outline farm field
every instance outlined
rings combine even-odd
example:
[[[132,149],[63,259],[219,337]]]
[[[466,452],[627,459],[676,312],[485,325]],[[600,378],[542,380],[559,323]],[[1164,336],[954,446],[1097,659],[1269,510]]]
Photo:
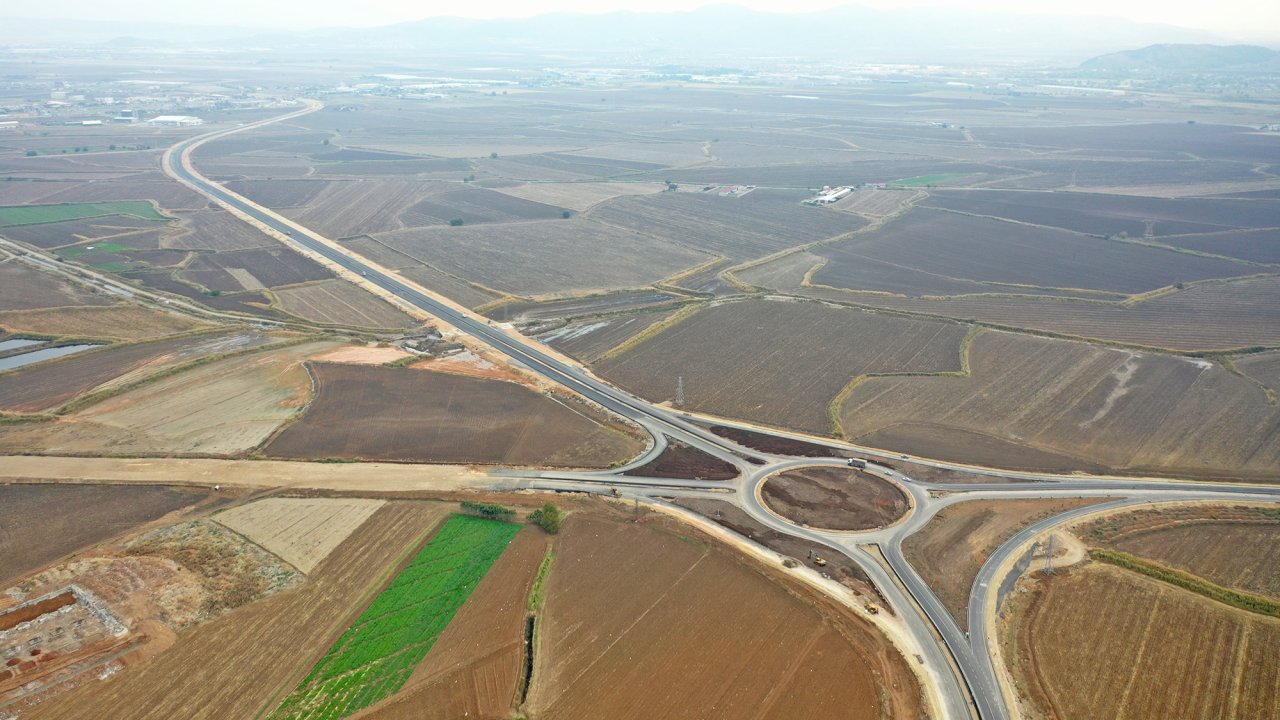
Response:
[[[521,184],[516,186],[495,188],[498,192],[532,201],[561,207],[580,212],[585,211],[605,201],[618,197],[634,195],[651,195],[665,190],[665,186],[659,183],[624,183],[602,182],[552,183],[543,182]]]
[[[1122,513],[1112,513],[1077,528],[1078,534],[1091,545],[1123,551],[1196,575],[1216,584],[1245,592],[1280,598],[1280,557],[1276,557],[1280,536],[1280,515],[1274,508],[1232,505],[1193,505],[1133,510]]]
[[[0,484],[0,525],[6,529],[0,536],[0,584],[4,584],[70,554],[172,513],[206,501],[210,493],[204,490],[159,486],[40,484]]]
[[[581,320],[538,335],[538,339],[556,349],[584,362],[593,363],[614,348],[619,346],[672,316],[673,312],[644,312],[594,320]]]
[[[1181,351],[1219,350],[1280,345],[1280,319],[1272,312],[1280,280],[1273,276],[1200,284],[1166,295],[1131,304],[1023,296],[960,297],[944,299],[902,298],[867,294],[855,296],[816,289],[801,291],[806,295],[885,308],[1036,330],[1085,338]]]
[[[470,227],[423,228],[376,235],[375,239],[392,249],[446,273],[503,293],[528,297],[544,295],[566,295],[617,288],[644,287],[708,259],[697,251],[643,233],[611,227],[595,221],[576,218]]]
[[[317,179],[301,179],[295,180],[273,179],[271,180],[234,180],[223,183],[228,189],[247,198],[260,205],[274,209],[290,208],[308,205],[318,195],[329,186],[329,181]]]
[[[201,254],[181,271],[184,277],[209,289],[220,292],[254,291],[269,287],[274,287],[332,278],[332,272],[307,258],[283,246],[277,245],[270,248]]]
[[[273,720],[304,717],[319,720],[338,720],[398,692],[444,630],[521,528],[517,525],[457,514],[448,519],[435,535],[347,629],[289,696],[267,717]]]
[[[1273,352],[1250,355],[1239,358],[1234,361],[1237,367],[1249,377],[1261,383],[1275,392],[1280,393],[1280,352]]]
[[[520,687],[524,673],[526,619],[531,591],[547,551],[548,537],[540,529],[529,527],[520,532],[493,565],[416,668],[402,691],[358,716],[367,720],[451,720],[462,718],[506,717],[518,703]]]
[[[809,527],[847,531],[865,530],[890,525],[907,512],[910,506],[906,495],[895,485],[868,473],[851,468],[811,467],[792,470],[771,477],[760,488],[765,505],[775,513]]]
[[[180,635],[171,648],[135,669],[129,669],[104,682],[88,684],[43,703],[22,717],[76,720],[108,716],[159,720],[182,716],[205,720],[254,717],[275,705],[300,679],[299,666],[313,663],[346,628],[361,596],[376,590],[390,569],[449,509],[441,504],[394,500],[378,511],[318,565],[304,583],[201,625]]]
[[[866,373],[911,373],[956,372],[960,370],[959,346],[967,331],[963,325],[901,318],[811,303],[754,300],[716,305],[701,310],[615,357],[599,362],[597,370],[608,378],[652,401],[670,399],[676,390],[673,379],[683,374],[688,406],[696,410],[821,433],[832,429],[827,407],[853,378]]]
[[[316,458],[339,457],[404,461],[600,467],[635,456],[643,449],[640,441],[614,426],[612,421],[570,401],[548,397],[515,383],[481,379],[415,368],[391,368],[320,363],[311,366],[319,387],[315,398],[301,419],[288,427],[265,448],[266,454],[281,458]]]
[[[975,578],[990,555],[1002,544],[1022,529],[1040,520],[1074,508],[1100,503],[1103,499],[1029,499],[1025,500],[971,500],[944,507],[923,528],[903,541],[903,554],[952,614],[961,629],[967,628],[969,594]]]
[[[323,324],[375,329],[407,329],[419,324],[413,318],[368,291],[342,279],[332,279],[314,283],[281,288],[274,291],[281,310],[308,321]]]
[[[282,424],[299,413],[311,396],[311,383],[303,364],[310,357],[337,348],[336,342],[314,342],[258,352],[213,362],[151,382],[50,422],[0,425],[0,452],[85,455],[192,455],[233,456],[246,452],[266,441]]]
[[[668,192],[649,196],[618,198],[590,211],[590,217],[608,224],[654,235],[717,255],[723,255],[739,260],[759,257],[791,247],[845,235],[865,226],[866,221],[846,213],[801,205],[800,201],[811,195],[806,191],[755,190],[741,197],[721,197],[711,194]]]
[[[196,212],[179,214],[181,223],[189,232],[164,239],[162,246],[170,249],[221,252],[228,252],[261,248],[275,248],[279,246],[279,242],[226,210],[202,210]]]
[[[9,311],[14,311],[53,308],[111,305],[116,300],[107,296],[91,292],[86,289],[16,262],[0,263],[0,324]]]
[[[372,499],[329,499],[267,498],[223,511],[214,516],[213,520],[243,535],[304,573],[309,573],[378,510],[385,505],[385,501]]]
[[[1252,265],[1109,240],[1064,231],[928,209],[917,208],[872,232],[821,250],[831,261],[814,275],[813,283],[852,290],[873,290],[913,294],[955,294],[955,281],[987,284],[986,292],[996,292],[1002,285],[1033,286],[1037,288],[1136,294],[1183,282],[1258,274],[1259,269]]]
[[[1200,252],[1226,256],[1259,263],[1280,264],[1280,230],[1270,229],[1268,230],[1244,230],[1192,235],[1176,235],[1158,238],[1161,243]],[[1275,211],[1280,214],[1280,207]]]
[[[69,245],[87,240],[132,234],[164,226],[164,222],[127,215],[95,215],[90,217],[63,221],[10,226],[0,229],[0,234],[9,239],[45,249]],[[148,209],[152,206],[144,204]]]
[[[890,216],[900,211],[909,203],[924,196],[918,192],[893,189],[865,189],[857,192],[845,200],[836,205],[836,209],[874,219],[878,219]]]
[[[864,718],[916,717],[922,712],[919,688],[906,663],[875,629],[804,591],[793,594],[784,583],[758,571],[727,550],[682,537],[688,530],[669,523],[637,525],[598,517],[570,516],[559,538],[556,559],[546,583],[544,608],[527,714],[539,718],[735,717],[749,715],[762,718],[829,717]]]
[[[154,206],[147,202],[137,201],[124,202],[78,203],[0,207],[0,227],[29,225],[112,215],[125,215],[147,220],[163,221],[169,219],[157,212]]]
[[[449,224],[459,219],[465,224],[514,222],[536,220],[563,219],[564,208],[533,201],[487,189],[470,187],[465,189],[450,189],[435,193],[409,207],[401,216],[401,222],[407,227],[418,227]]]
[[[275,342],[275,338],[255,333],[242,332],[207,336],[185,337],[99,349],[54,362],[38,364],[0,375],[0,409],[18,412],[35,412],[53,409],[80,395],[112,385],[117,386],[186,362],[225,353],[245,350]]]
[[[1012,613],[1006,631],[1015,658],[1012,663],[1017,686],[1029,703],[1047,717],[1069,720],[1073,718],[1226,717],[1269,719],[1280,717],[1274,689],[1280,680],[1280,667],[1273,661],[1280,649],[1280,621],[1235,609],[1119,567],[1093,563],[1039,580],[1027,604]],[[1088,648],[1090,662],[1080,662],[1080,649]]]
[[[965,189],[967,190],[931,190],[928,198],[917,202],[921,206],[956,211],[974,215],[990,216],[1039,225],[1051,226],[1098,236],[1126,234],[1137,239],[1143,236],[1150,221],[1153,234],[1157,236],[1179,235],[1245,228],[1269,228],[1276,227],[1280,204],[1250,202],[1226,199],[1177,199],[1067,192],[1019,192]]]
[[[487,317],[503,322],[525,322],[565,318],[570,319],[594,315],[599,315],[646,309],[686,300],[687,297],[671,293],[651,290],[613,293],[537,303],[509,302],[496,307],[485,313]]]
[[[399,230],[408,227],[400,218],[411,207],[440,188],[440,184],[419,180],[393,179],[370,179],[358,181],[333,181],[322,191],[312,196],[304,207],[282,213],[292,219],[332,239]]]
[[[1074,470],[1100,466],[1121,472],[1179,474],[1197,477],[1271,479],[1280,465],[1280,449],[1271,441],[1280,424],[1280,413],[1258,386],[1211,361],[1136,352],[1002,332],[983,331],[972,341],[969,377],[875,377],[858,386],[839,409],[845,435],[860,443],[912,454],[1013,469]]]
[[[206,324],[184,316],[129,304],[121,303],[107,306],[62,308],[47,308],[31,310],[0,311],[0,328],[13,333],[23,332],[63,337],[129,341],[142,341],[211,328]]]

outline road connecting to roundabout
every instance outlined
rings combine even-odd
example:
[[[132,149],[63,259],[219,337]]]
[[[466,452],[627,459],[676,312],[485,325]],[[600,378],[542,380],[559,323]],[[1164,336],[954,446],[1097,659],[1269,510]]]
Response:
[[[162,159],[165,172],[276,237],[279,241],[329,266],[353,282],[386,299],[416,308],[510,359],[515,364],[567,388],[644,428],[654,438],[650,449],[627,465],[605,472],[580,472],[498,469],[489,473],[495,488],[585,492],[620,496],[688,515],[668,503],[674,498],[712,498],[734,504],[757,522],[777,532],[820,543],[844,555],[862,568],[895,613],[870,618],[907,646],[904,651],[918,655],[923,667],[922,681],[935,716],[952,719],[1004,720],[1018,716],[993,654],[991,620],[1009,576],[1018,573],[1016,558],[1027,558],[1036,539],[1056,527],[1095,513],[1141,504],[1212,500],[1280,503],[1280,486],[1252,485],[1011,472],[912,458],[912,462],[999,478],[1003,483],[941,484],[917,481],[877,461],[897,455],[832,440],[715,419],[714,423],[857,454],[868,459],[867,472],[897,485],[911,499],[906,515],[889,526],[863,531],[832,531],[803,526],[768,509],[760,498],[763,482],[780,472],[808,466],[847,467],[846,458],[784,456],[760,452],[715,435],[687,414],[640,399],[594,376],[587,368],[534,341],[478,315],[201,175],[191,162],[192,151],[210,140],[304,115],[323,106],[310,100],[305,109],[259,122],[205,134],[174,145]],[[1005,542],[987,559],[970,589],[967,634],[904,556],[901,544],[945,507],[973,499],[1106,498],[1100,504],[1074,509],[1032,524]],[[672,438],[734,465],[739,475],[730,481],[648,477],[632,474],[665,450]],[[847,603],[849,591],[832,583],[814,583]],[[709,520],[701,519],[712,531],[725,532]]]

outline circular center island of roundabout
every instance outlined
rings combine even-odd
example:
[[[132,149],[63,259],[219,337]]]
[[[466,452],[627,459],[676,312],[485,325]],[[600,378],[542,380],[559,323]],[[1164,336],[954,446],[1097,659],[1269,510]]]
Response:
[[[807,466],[786,470],[768,477],[760,487],[761,498],[767,509],[788,521],[815,529],[837,531],[861,531],[878,529],[893,524],[907,514],[910,504],[907,494],[894,483],[856,468],[833,466]]]

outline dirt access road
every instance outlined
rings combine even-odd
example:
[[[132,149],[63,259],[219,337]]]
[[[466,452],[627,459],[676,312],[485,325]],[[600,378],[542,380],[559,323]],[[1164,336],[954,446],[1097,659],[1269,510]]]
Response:
[[[192,484],[196,485],[263,488],[278,487],[348,491],[388,492],[403,491],[449,491],[487,487],[493,482],[483,471],[467,466],[428,465],[408,465],[389,463],[328,463],[273,461],[157,458],[139,459],[8,456],[0,469],[0,481],[44,481],[82,483]]]

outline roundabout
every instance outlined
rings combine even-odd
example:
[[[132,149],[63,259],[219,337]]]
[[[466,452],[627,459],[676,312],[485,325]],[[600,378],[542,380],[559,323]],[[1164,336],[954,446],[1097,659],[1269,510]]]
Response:
[[[897,523],[912,509],[909,495],[892,482],[858,468],[829,465],[809,465],[786,470],[767,477],[757,488],[763,504],[769,511],[789,522],[814,529],[841,532],[857,532],[882,529]]]

